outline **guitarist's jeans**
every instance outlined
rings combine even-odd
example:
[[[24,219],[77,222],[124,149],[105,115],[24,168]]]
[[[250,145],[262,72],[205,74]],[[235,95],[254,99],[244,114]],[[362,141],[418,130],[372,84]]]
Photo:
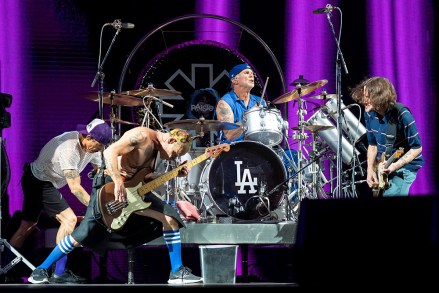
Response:
[[[389,175],[389,181],[390,187],[384,191],[383,196],[387,197],[394,196],[408,196],[409,190],[417,175],[417,171],[411,171],[404,168],[401,168]]]

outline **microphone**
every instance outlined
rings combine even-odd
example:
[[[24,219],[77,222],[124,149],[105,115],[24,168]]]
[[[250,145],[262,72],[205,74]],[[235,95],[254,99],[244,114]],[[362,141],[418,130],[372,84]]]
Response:
[[[112,22],[114,23],[108,23],[109,26],[110,24],[114,28],[118,30],[120,30],[122,28],[127,29],[131,29],[135,27],[135,25],[131,23],[122,23],[120,19],[117,19]]]
[[[316,14],[331,13],[334,9],[338,8],[337,7],[330,5],[332,4],[327,4],[325,8],[319,8],[313,11],[314,14]]]
[[[151,99],[164,104],[165,105],[171,108],[175,107],[171,104],[159,98],[152,96],[148,96],[148,98],[152,98]]]

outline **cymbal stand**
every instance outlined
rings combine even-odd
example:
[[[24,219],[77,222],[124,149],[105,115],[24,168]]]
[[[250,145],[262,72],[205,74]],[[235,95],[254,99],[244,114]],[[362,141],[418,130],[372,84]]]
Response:
[[[159,103],[155,103],[156,108],[158,117],[158,119],[155,119],[157,122],[161,130],[163,130],[164,129],[162,119],[162,105]],[[147,97],[152,99],[155,97],[151,96],[149,96]]]
[[[151,122],[150,117],[155,120],[155,122],[159,125],[161,130],[163,129],[163,127],[159,120],[158,120],[152,112],[151,109],[151,105],[152,101],[151,96],[147,95],[145,96],[143,96],[144,114],[144,116],[141,125],[149,128],[151,127],[150,122]]]
[[[297,113],[299,118],[298,125],[300,129],[299,137],[298,142],[297,152],[298,170],[301,170],[302,168],[303,153],[302,152],[303,143],[301,143],[305,140],[304,123],[304,115],[306,111],[303,107],[303,102],[301,96],[301,85],[300,83],[296,85],[296,88],[298,92],[298,109]],[[299,201],[303,199],[304,195],[303,182],[303,176],[302,172],[297,171],[298,173],[298,193]]]
[[[312,162],[311,166],[312,182],[312,198],[317,198],[317,185],[319,184],[317,178],[317,167],[316,160],[314,159],[316,151],[315,142],[315,136],[316,132],[314,131],[311,132],[312,142],[312,153],[310,157],[310,159]]]

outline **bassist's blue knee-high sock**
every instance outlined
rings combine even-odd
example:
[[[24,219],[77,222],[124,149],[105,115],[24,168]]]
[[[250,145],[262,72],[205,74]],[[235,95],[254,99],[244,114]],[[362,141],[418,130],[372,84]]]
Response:
[[[50,268],[52,264],[56,262],[66,255],[72,251],[75,247],[72,242],[71,237],[72,236],[68,235],[67,236],[63,238],[41,265],[36,268],[41,268],[48,269]]]
[[[180,231],[178,230],[169,230],[167,231],[163,231],[164,240],[167,245],[170,257],[171,267],[172,272],[177,272],[180,267],[182,266],[181,251],[181,244]]]
[[[60,276],[64,274],[67,261],[67,255],[63,255],[56,263],[54,273],[58,276]]]

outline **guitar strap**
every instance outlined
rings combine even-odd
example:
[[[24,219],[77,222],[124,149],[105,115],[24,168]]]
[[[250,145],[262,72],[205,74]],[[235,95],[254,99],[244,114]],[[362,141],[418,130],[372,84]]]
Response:
[[[406,106],[400,103],[396,103],[394,107],[390,112],[388,122],[386,133],[386,148],[385,155],[387,160],[392,154],[393,152],[393,146],[394,146],[397,134],[397,130],[398,118],[400,112],[403,107],[405,107],[410,111]]]

